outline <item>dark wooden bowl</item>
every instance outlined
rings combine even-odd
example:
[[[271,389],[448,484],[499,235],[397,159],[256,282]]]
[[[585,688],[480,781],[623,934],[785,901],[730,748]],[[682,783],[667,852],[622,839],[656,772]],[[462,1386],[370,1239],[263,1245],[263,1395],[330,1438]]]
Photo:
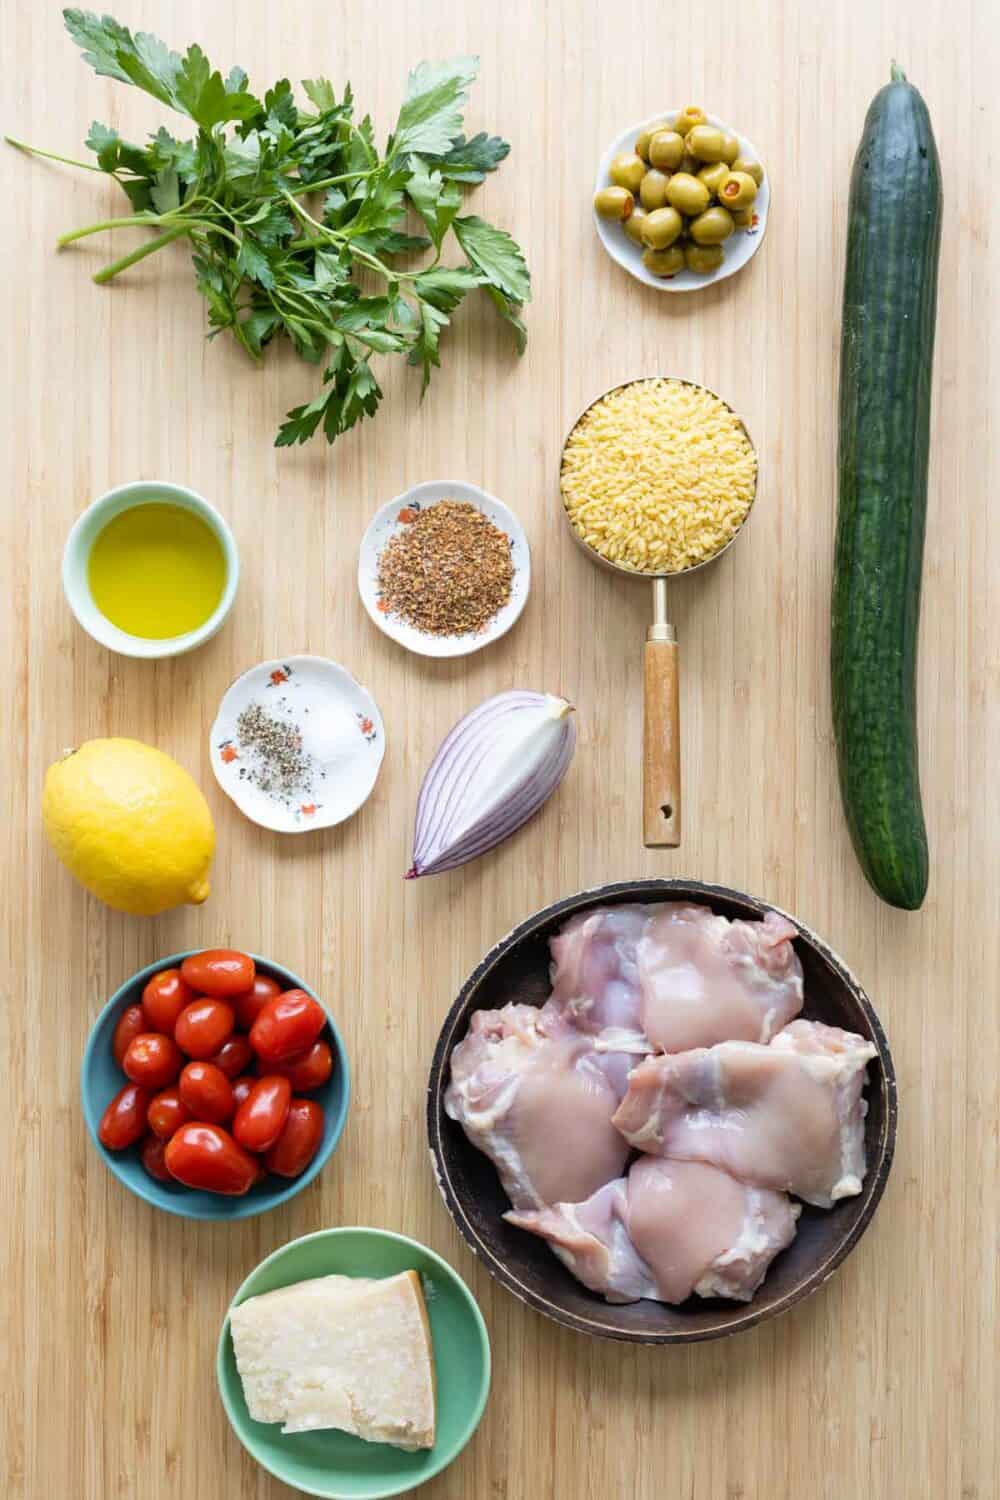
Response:
[[[465,1035],[472,1012],[513,1001],[541,1005],[550,992],[548,938],[574,913],[601,905],[672,900],[704,904],[730,918],[760,918],[768,904],[734,890],[685,880],[648,880],[616,883],[565,898],[532,916],[492,948],[464,985],[441,1030],[430,1072],[427,1106],[429,1141],[440,1189],[459,1230],[493,1276],[520,1299],[561,1324],[591,1335],[648,1344],[689,1342],[730,1335],[783,1312],[822,1286],[859,1240],[881,1199],[893,1158],[897,1118],[896,1082],[891,1057],[881,1024],[862,987],[823,942],[790,916],[799,933],[795,944],[806,976],[803,1016],[855,1031],[874,1043],[878,1054],[868,1066],[866,1141],[868,1169],[862,1193],[826,1211],[804,1205],[795,1241],[774,1261],[751,1304],[693,1297],[679,1308],[645,1300],[625,1306],[610,1305],[577,1282],[541,1240],[506,1224],[500,1216],[509,1206],[490,1160],[470,1144],[461,1128],[447,1116],[443,1107],[452,1049]]]

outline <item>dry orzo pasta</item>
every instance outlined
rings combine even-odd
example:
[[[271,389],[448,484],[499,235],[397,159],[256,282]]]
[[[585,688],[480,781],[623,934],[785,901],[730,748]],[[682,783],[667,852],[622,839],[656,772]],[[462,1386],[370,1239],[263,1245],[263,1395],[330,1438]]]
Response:
[[[562,460],[561,491],[569,519],[583,541],[611,562],[642,572],[680,572],[712,557],[733,537],[745,518],[755,494],[757,459],[740,419],[720,399],[706,389],[674,380],[651,379],[633,382],[612,391],[589,408],[568,437]]]

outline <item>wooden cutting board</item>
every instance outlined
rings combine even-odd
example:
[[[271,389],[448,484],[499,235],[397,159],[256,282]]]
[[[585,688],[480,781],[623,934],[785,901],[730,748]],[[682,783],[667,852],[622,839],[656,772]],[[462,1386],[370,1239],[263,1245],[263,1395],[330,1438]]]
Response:
[[[214,1389],[214,1341],[231,1292],[260,1258],[289,1238],[327,1224],[368,1223],[407,1231],[448,1257],[477,1291],[494,1341],[495,1385],[482,1430],[453,1468],[425,1491],[436,1500],[764,1500],[990,1499],[1000,1493],[997,1352],[1000,705],[997,411],[1000,259],[990,175],[1000,129],[996,90],[1000,42],[989,0],[673,7],[620,3],[341,4],[127,0],[119,16],[182,49],[195,38],[224,70],[238,61],[262,87],[282,76],[345,79],[387,132],[412,63],[469,51],[483,60],[467,123],[508,136],[512,155],[473,202],[523,242],[535,278],[528,354],[520,362],[488,305],[458,313],[424,404],[415,371],[390,370],[382,415],[338,444],[277,452],[270,441],[281,414],[313,393],[314,372],[286,357],[256,370],[234,346],[203,341],[204,313],[179,246],[101,290],[88,277],[113,254],[110,235],[55,254],[56,234],[123,208],[102,179],[3,150],[3,638],[6,650],[0,826],[5,874],[0,1040],[6,1095],[0,1234],[6,1361],[0,1491],[19,1500],[276,1500],[287,1492],[256,1468],[230,1432]],[[900,1078],[900,1138],[893,1178],[871,1231],[827,1289],[783,1319],[730,1342],[675,1352],[607,1346],[559,1331],[497,1289],[465,1249],[440,1203],[426,1159],[423,1088],[438,1026],[461,982],[495,938],[539,905],[587,884],[653,874],[679,874],[741,886],[797,912],[853,966],[884,1018]],[[837,796],[827,674],[839,306],[849,169],[865,111],[895,55],[924,92],[939,134],[946,192],[920,687],[920,742],[934,870],[925,910],[908,916],[879,905],[855,866]],[[170,1220],[121,1192],[84,1138],[76,1076],[90,1020],[134,969],[180,947],[219,943],[254,946],[312,980],[336,1013],[355,1063],[356,1092],[343,1146],[317,1183],[286,1209],[232,1228]],[[561,528],[555,475],[567,423],[606,386],[649,372],[703,379],[742,412],[762,455],[761,497],[740,545],[671,598],[681,645],[685,838],[679,850],[644,850],[640,814],[642,648],[649,596],[591,567]],[[740,277],[690,298],[646,292],[604,256],[590,225],[589,196],[600,151],[630,121],[694,100],[743,128],[764,153],[774,191],[767,243]],[[233,524],[244,578],[230,624],[200,653],[155,667],[107,655],[77,629],[60,594],[59,551],[74,516],[109,485],[143,476],[171,478],[205,493]],[[296,650],[336,657],[375,693],[390,746],[375,795],[354,822],[307,839],[283,841],[246,823],[211,781],[206,733],[229,680],[257,660]],[[65,745],[112,732],[156,742],[200,776],[219,826],[213,897],[203,908],[144,923],[106,912],[74,885],[45,846],[38,819],[42,772]],[[356,546],[375,506],[416,481],[442,477],[477,481],[520,513],[533,544],[534,590],[521,622],[500,645],[450,665],[409,657],[373,629],[355,593]],[[513,843],[462,872],[404,884],[415,792],[433,750],[456,717],[490,693],[513,685],[565,692],[579,707],[580,749],[562,792]],[[81,64],[54,7],[13,0],[0,13],[7,131],[75,156],[94,117],[142,136],[167,112]]]

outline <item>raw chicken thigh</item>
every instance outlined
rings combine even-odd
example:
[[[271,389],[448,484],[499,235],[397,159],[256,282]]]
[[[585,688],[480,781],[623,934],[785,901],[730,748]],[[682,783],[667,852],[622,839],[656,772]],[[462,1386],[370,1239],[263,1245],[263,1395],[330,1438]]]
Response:
[[[571,918],[550,942],[552,994],[548,1004],[579,1030],[601,1039],[605,1045],[615,1045],[622,1051],[644,1054],[652,1050],[643,1033],[637,947],[648,923],[650,908],[640,905],[623,905],[579,914]]]
[[[597,1045],[639,1055],[660,1050],[676,1052],[733,1039],[766,1042],[802,1009],[803,973],[792,944],[796,928],[778,913],[768,912],[762,921],[731,921],[702,906],[665,903],[601,908],[571,918],[551,942],[553,993],[549,1003],[577,1028],[595,1037]]]
[[[634,1147],[660,1156],[711,1163],[756,1186],[789,1191],[819,1207],[830,1207],[839,1199],[860,1193],[865,1170],[864,1126],[867,1104],[862,1098],[867,1062],[876,1054],[875,1046],[856,1035],[817,1022],[794,1021],[768,1047],[740,1040],[646,1060],[631,1072],[627,1094],[613,1121]]]
[[[607,1184],[583,1203],[562,1203],[543,1211],[506,1213],[506,1220],[547,1240],[577,1279],[612,1302],[630,1302],[644,1297],[678,1305],[693,1293],[750,1301],[775,1255],[793,1241],[800,1209],[785,1194],[748,1186],[713,1166],[641,1156],[632,1166],[627,1177]]]
[[[729,920],[704,907],[670,903],[650,908],[650,919],[637,947],[643,1030],[656,1051],[679,1052],[728,1040],[743,1040],[766,1043],[802,1009],[804,976],[792,943],[797,931],[788,920],[769,910],[762,921]]]
[[[560,1201],[579,1201],[620,1175],[630,1152],[626,1142],[610,1123],[621,1094],[610,1083],[591,1040],[550,1018],[551,1035],[540,1011],[529,1005],[509,1004],[498,1010],[475,1012],[467,1035],[451,1055],[451,1080],[445,1098],[446,1113],[461,1124],[471,1142],[493,1161],[505,1191],[515,1208],[537,1208]]]

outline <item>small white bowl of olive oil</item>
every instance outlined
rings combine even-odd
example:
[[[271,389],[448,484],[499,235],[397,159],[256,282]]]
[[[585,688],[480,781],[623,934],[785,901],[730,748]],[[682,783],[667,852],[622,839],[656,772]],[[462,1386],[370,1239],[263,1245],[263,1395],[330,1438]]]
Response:
[[[139,481],[114,488],[92,503],[75,522],[65,546],[62,569],[64,593],[77,621],[99,643],[120,654],[140,658],[161,658],[181,654],[201,645],[218,631],[233,605],[239,578],[239,558],[233,534],[222,516],[203,497],[184,487],[160,481]]]

